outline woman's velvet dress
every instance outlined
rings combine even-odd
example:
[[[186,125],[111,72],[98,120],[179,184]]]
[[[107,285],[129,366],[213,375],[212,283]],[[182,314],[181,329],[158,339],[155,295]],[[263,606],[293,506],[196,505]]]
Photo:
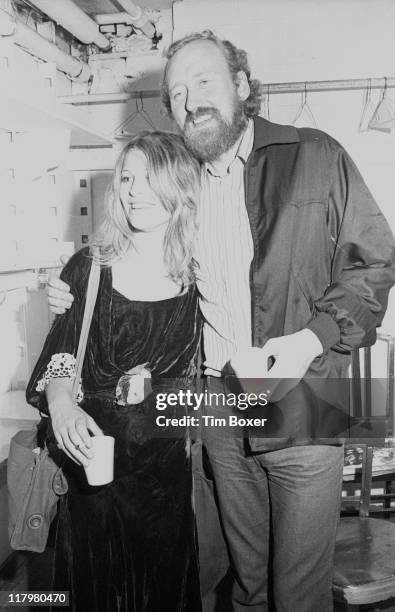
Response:
[[[80,406],[90,414],[105,434],[115,436],[114,481],[109,485],[94,487],[88,485],[83,468],[72,462],[56,447],[49,419],[42,419],[41,431],[57,461],[63,461],[69,492],[60,499],[53,571],[53,589],[70,591],[70,609],[81,611],[164,612],[197,612],[201,610],[195,520],[193,512],[191,462],[186,427],[170,430],[155,427],[155,418],[160,415],[172,416],[168,409],[159,413],[153,400],[156,388],[163,390],[174,388],[174,378],[186,388],[193,380],[201,328],[196,289],[192,286],[179,296],[154,302],[129,300],[112,288],[112,268],[103,267],[82,374],[83,399]],[[83,249],[72,257],[62,272],[62,279],[69,283],[74,297],[72,308],[66,314],[56,317],[28,386],[27,400],[45,413],[47,409],[45,394],[36,391],[37,383],[44,374],[53,354],[64,353],[76,354],[83,313],[86,288],[91,262],[88,249]],[[146,363],[152,374],[153,393],[141,404],[124,406],[116,404],[115,391],[119,378],[135,366]],[[181,414],[179,406],[170,410]]]

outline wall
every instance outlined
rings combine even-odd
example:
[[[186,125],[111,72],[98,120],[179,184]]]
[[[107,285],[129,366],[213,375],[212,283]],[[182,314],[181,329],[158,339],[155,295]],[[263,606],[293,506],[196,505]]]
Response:
[[[80,246],[81,230],[86,234],[91,232],[90,190],[88,182],[82,197],[78,176],[70,172],[67,164],[71,131],[61,115],[51,114],[52,103],[55,99],[56,71],[54,64],[43,64],[14,45],[10,39],[0,39],[0,106],[0,336],[0,560],[0,565],[10,552],[7,531],[7,496],[5,484],[5,463],[11,438],[18,430],[32,428],[39,418],[38,412],[26,403],[24,390],[51,324],[44,284],[48,274],[56,272],[61,254],[73,252],[73,242]],[[79,217],[78,232],[75,221],[84,205],[89,214]],[[38,100],[42,106],[34,105]]]
[[[211,28],[219,35],[228,38],[249,52],[254,73],[265,82],[360,77],[372,76],[378,71],[378,76],[391,72],[393,65],[394,40],[392,34],[395,15],[395,6],[391,0],[333,0],[329,2],[321,0],[200,0],[185,0],[174,5],[175,39],[191,31]]]

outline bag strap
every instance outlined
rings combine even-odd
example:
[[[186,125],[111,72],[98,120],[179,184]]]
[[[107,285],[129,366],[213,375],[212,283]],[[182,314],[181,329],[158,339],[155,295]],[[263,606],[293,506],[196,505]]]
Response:
[[[73,382],[72,393],[72,397],[73,401],[76,401],[85,353],[88,336],[97,295],[100,278],[100,266],[97,260],[98,254],[98,249],[94,246],[93,253],[93,258],[89,276],[88,284],[87,288],[85,306],[83,319],[78,348],[76,360],[76,374]]]

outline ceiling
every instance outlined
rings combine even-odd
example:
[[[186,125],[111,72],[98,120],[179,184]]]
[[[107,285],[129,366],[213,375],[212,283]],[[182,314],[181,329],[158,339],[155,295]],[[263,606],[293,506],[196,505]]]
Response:
[[[73,0],[75,4],[84,10],[87,14],[101,14],[125,11],[115,0]],[[174,0],[133,0],[135,4],[139,5],[143,8],[154,9],[163,9],[170,8]]]

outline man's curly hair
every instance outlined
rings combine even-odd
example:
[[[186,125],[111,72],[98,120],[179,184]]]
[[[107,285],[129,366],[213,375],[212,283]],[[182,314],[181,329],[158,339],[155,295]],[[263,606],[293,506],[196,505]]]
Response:
[[[250,78],[250,69],[246,52],[242,49],[238,48],[229,41],[220,39],[210,30],[206,30],[187,35],[171,44],[165,55],[167,62],[165,67],[161,93],[162,101],[170,116],[171,112],[170,98],[167,79],[167,74],[171,59],[178,51],[187,45],[192,42],[201,40],[213,42],[223,53],[228,65],[234,83],[238,82],[237,73],[242,71],[246,74],[250,89],[250,94],[243,104],[244,112],[247,117],[251,117],[259,114],[261,107],[263,92],[263,87],[260,81]]]

